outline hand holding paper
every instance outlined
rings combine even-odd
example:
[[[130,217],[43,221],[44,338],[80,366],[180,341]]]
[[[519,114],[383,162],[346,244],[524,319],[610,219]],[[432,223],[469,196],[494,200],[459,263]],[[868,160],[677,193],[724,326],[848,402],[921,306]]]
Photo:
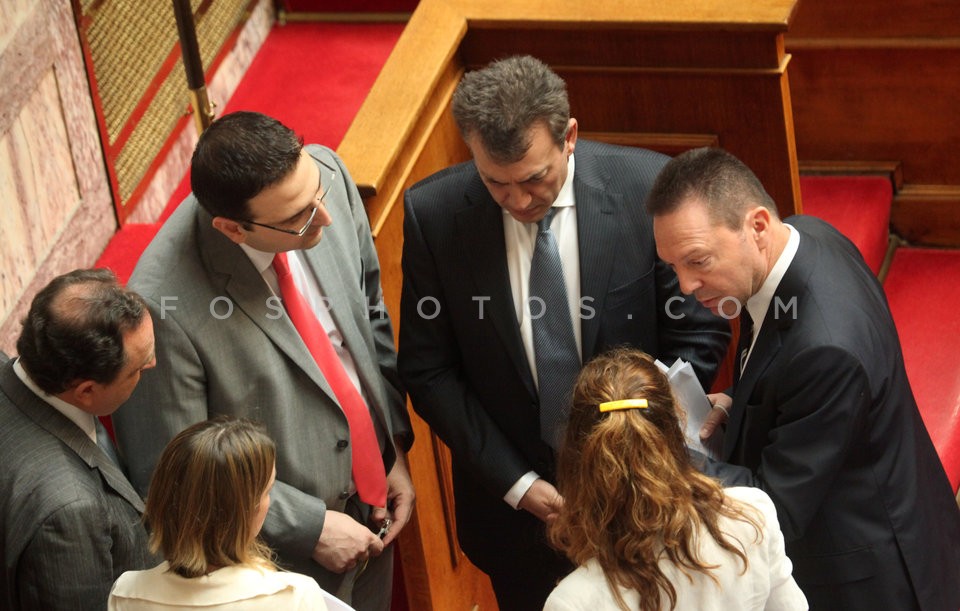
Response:
[[[713,408],[702,388],[690,364],[678,358],[669,368],[660,361],[656,361],[657,366],[665,373],[671,385],[679,406],[686,414],[685,436],[689,447],[713,459],[719,459],[723,436],[715,432],[708,440],[700,441],[700,430]]]

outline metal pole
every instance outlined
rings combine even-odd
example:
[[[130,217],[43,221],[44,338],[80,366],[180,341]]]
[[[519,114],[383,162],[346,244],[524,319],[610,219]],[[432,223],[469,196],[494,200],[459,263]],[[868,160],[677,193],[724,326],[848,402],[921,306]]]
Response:
[[[172,0],[177,25],[182,57],[188,85],[190,101],[198,134],[202,132],[214,119],[213,105],[209,101],[205,85],[202,59],[201,59],[190,0]]]

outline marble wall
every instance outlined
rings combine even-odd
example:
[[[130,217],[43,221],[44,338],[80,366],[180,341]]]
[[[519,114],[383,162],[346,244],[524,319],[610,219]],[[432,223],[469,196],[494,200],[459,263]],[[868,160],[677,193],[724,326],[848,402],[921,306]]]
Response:
[[[0,32],[0,237],[0,349],[12,355],[21,320],[34,293],[56,275],[79,266],[93,264],[117,227],[83,60],[69,0],[0,0],[4,17]]]
[[[85,67],[70,0],[0,0],[0,133],[0,350],[13,355],[21,321],[35,293],[55,276],[75,268],[93,266],[118,227]],[[208,86],[211,99],[224,106],[274,22],[272,0],[260,0],[236,43]],[[158,217],[186,170],[197,135],[191,120],[163,161],[130,222],[152,222]]]

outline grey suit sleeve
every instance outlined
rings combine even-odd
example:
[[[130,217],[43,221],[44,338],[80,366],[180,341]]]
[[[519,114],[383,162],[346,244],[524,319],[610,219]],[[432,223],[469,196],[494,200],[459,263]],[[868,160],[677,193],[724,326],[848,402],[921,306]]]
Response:
[[[111,551],[112,539],[104,523],[101,507],[94,501],[79,499],[63,506],[43,521],[21,556],[18,571],[20,607],[24,609],[78,609],[89,610],[106,609],[108,596],[116,574],[129,567],[114,567]]]
[[[401,451],[408,451],[413,441],[413,432],[406,406],[406,397],[397,368],[397,359],[391,322],[383,303],[380,268],[379,262],[364,205],[354,182],[339,157],[333,156],[344,176],[355,229],[358,239],[363,270],[363,282],[369,318],[374,340],[379,369],[384,380],[384,387],[387,394],[384,412],[390,419],[391,432],[395,441],[399,440]]]
[[[141,496],[145,497],[155,465],[167,443],[178,433],[193,424],[208,419],[206,384],[206,377],[198,354],[190,339],[176,321],[175,301],[164,302],[162,306],[154,301],[146,299],[153,319],[157,362],[156,367],[144,372],[137,387],[127,402],[114,413],[112,418],[119,448],[127,464],[130,481]]]

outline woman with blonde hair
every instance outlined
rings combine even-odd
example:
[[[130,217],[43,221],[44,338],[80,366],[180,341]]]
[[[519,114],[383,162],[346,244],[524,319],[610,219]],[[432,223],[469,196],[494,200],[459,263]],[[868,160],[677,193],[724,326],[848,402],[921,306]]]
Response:
[[[793,579],[772,500],[761,490],[750,488],[722,488],[716,481],[699,473],[691,463],[670,383],[649,356],[637,350],[618,349],[594,359],[583,368],[575,386],[569,423],[558,464],[558,489],[565,503],[547,532],[552,543],[579,567],[559,583],[546,602],[544,611],[693,609],[697,610],[808,609],[805,598]]]
[[[145,506],[144,521],[150,533],[150,550],[163,556],[166,561],[151,570],[125,572],[115,583],[109,599],[110,611],[201,608],[205,610],[327,610],[322,591],[313,579],[303,575],[278,571],[271,559],[271,550],[257,537],[270,507],[270,492],[276,477],[275,444],[260,425],[246,420],[220,417],[190,426],[175,437],[164,450],[155,469]]]

